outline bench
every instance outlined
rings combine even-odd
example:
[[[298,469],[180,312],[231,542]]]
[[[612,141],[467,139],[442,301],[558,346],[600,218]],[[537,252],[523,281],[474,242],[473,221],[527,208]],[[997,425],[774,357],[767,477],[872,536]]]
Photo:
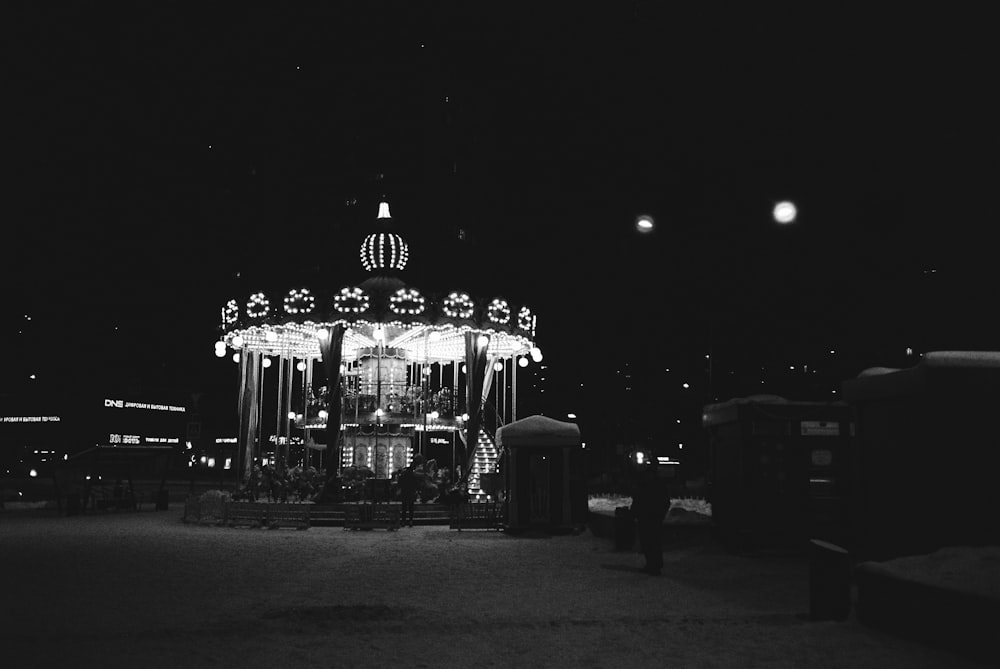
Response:
[[[91,508],[96,511],[139,510],[141,502],[143,501],[143,493],[139,492],[119,492],[117,495],[114,491],[104,488],[94,488],[90,490]]]
[[[361,504],[350,504],[345,507],[344,520],[344,530],[357,530],[386,529],[390,531],[396,531],[400,526],[400,510],[399,506],[382,503],[363,503]]]
[[[450,528],[459,530],[468,529],[487,529],[500,530],[502,526],[502,511],[500,502],[492,501],[488,502],[464,502],[452,506],[450,520]]]
[[[285,527],[292,527],[299,530],[309,529],[311,525],[311,504],[269,503],[265,505],[264,518],[264,523],[267,528],[274,529]]]

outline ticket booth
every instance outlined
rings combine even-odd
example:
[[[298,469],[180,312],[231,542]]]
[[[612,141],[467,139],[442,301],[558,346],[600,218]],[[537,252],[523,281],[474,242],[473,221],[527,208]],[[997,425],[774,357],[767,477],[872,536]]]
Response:
[[[532,416],[509,424],[497,430],[497,445],[503,454],[501,467],[508,493],[505,502],[505,515],[508,531],[535,529],[550,531],[567,531],[586,523],[587,505],[584,456],[579,429],[576,424],[556,420],[542,416]]]
[[[942,351],[925,353],[915,366],[903,369],[871,368],[842,384],[844,399],[855,407],[858,421],[858,444],[852,514],[856,519],[858,542],[855,553],[865,559],[882,560],[904,555],[929,553],[946,546],[1000,544],[1000,526],[995,515],[1000,506],[1000,486],[996,485],[1000,432],[997,418],[1000,405],[1000,352]]]
[[[703,424],[709,436],[708,497],[712,505],[714,526],[726,546],[737,553],[758,550],[805,550],[810,539],[820,539],[836,544],[847,543],[849,530],[848,497],[852,483],[851,474],[853,415],[851,407],[843,402],[797,402],[770,395],[734,399],[703,407]]]

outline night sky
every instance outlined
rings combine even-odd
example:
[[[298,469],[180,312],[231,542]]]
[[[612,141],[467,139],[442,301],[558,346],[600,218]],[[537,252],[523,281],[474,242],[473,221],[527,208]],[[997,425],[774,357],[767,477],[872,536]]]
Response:
[[[211,352],[223,303],[259,290],[354,283],[364,278],[356,253],[384,194],[412,252],[405,280],[425,290],[460,289],[526,300],[538,315],[538,337],[557,389],[632,364],[699,360],[711,349],[728,370],[819,359],[834,349],[843,358],[835,373],[850,376],[870,365],[904,366],[904,350],[996,349],[992,209],[981,206],[997,172],[988,49],[979,17],[907,14],[771,15],[681,14],[653,2],[540,4],[437,3],[319,3],[303,7],[232,5],[227,11],[162,3],[128,8],[44,3],[9,18],[4,249],[4,393],[32,387],[60,392],[79,380],[235,391],[234,366]],[[780,227],[770,218],[773,203],[786,197],[800,208],[796,224]],[[656,232],[641,237],[632,226],[639,213],[655,217]]]

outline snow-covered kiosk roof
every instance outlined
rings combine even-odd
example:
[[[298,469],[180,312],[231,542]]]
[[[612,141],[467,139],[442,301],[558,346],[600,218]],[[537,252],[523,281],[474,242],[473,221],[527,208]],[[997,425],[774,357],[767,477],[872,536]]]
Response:
[[[903,395],[919,394],[937,388],[957,388],[978,393],[984,390],[1000,391],[1000,352],[990,351],[937,351],[924,354],[915,366],[903,369],[877,367],[864,370],[854,379],[843,382],[843,396],[848,401],[868,400]]]
[[[496,435],[497,446],[501,448],[506,447],[529,446],[578,446],[581,442],[580,430],[576,424],[557,420],[539,415],[534,415],[512,422],[498,429]]]

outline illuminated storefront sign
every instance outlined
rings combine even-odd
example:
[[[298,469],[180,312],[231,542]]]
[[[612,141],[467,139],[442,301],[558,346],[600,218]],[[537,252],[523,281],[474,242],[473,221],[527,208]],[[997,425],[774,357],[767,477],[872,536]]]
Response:
[[[104,401],[104,408],[129,408],[175,412],[186,412],[185,407],[161,404],[127,401],[119,399],[110,399],[106,398]]]
[[[37,423],[60,422],[61,418],[58,416],[2,416],[2,423]]]
[[[141,445],[142,443],[153,444],[179,444],[179,438],[175,437],[143,437],[140,435],[116,433],[110,433],[108,441],[110,445]]]

